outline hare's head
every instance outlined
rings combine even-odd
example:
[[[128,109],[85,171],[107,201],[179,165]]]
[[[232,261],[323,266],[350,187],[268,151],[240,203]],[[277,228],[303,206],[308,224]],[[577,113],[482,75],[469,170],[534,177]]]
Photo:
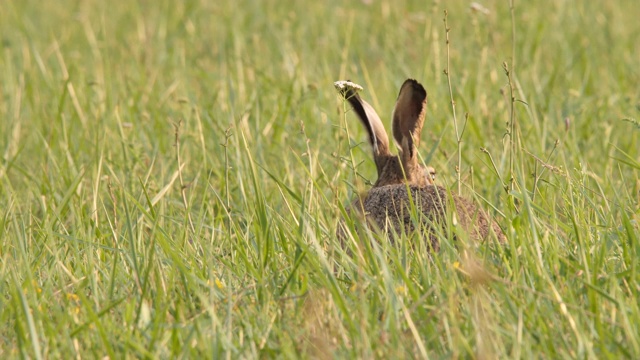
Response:
[[[415,80],[408,78],[401,87],[395,106],[392,123],[393,136],[400,148],[399,155],[393,155],[390,151],[388,137],[380,118],[372,106],[360,98],[357,92],[358,88],[351,83],[337,82],[336,87],[349,102],[368,133],[378,174],[378,179],[373,187],[402,183],[406,182],[413,185],[424,186],[434,183],[435,171],[432,167],[426,167],[420,164],[417,151],[426,111],[427,93],[423,86]]]

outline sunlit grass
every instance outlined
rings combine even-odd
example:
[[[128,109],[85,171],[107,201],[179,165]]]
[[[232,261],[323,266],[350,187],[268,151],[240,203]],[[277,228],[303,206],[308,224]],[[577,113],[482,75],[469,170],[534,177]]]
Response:
[[[512,20],[508,1],[479,2],[489,13],[468,2],[370,1],[342,2],[219,1],[89,2],[4,1],[0,13],[0,271],[0,358],[194,358],[198,357],[487,358],[640,358],[640,230],[640,129],[639,6],[638,1],[526,3],[516,2]],[[443,237],[441,251],[434,255],[414,236],[391,243],[367,232],[357,234],[343,247],[335,237],[337,222],[352,199],[376,178],[364,130],[343,105],[332,82],[347,78],[364,87],[362,94],[378,111],[387,127],[399,87],[408,76],[420,80],[429,92],[429,108],[421,142],[421,156],[438,170],[438,183],[473,198],[496,217],[508,237],[507,244],[454,242]],[[452,117],[453,98],[459,127],[466,121],[465,130],[456,134]],[[450,31],[447,51],[444,9]]]

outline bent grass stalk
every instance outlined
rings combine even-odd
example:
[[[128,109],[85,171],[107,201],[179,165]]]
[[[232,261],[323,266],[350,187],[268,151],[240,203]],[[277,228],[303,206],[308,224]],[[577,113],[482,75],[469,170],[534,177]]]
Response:
[[[444,71],[445,76],[446,74],[449,93],[452,114],[457,148],[457,156],[456,175],[457,179],[458,195],[462,195],[462,184],[461,180],[462,164],[462,136],[468,120],[468,113],[465,117],[465,120],[462,131],[459,131],[456,110],[456,105],[453,94],[451,78],[450,57],[450,36],[449,38],[450,30],[447,20],[448,16],[448,11],[444,9],[444,16],[443,20],[445,29],[446,55],[446,68]]]

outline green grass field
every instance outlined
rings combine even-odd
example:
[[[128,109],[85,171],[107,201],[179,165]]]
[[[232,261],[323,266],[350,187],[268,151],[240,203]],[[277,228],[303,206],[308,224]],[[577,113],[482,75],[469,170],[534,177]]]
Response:
[[[640,4],[637,0],[516,2],[512,13],[509,0],[480,2],[490,13],[471,10],[471,1],[112,1],[42,1],[6,0],[0,6],[0,358],[432,358],[640,358]],[[364,130],[333,89],[334,80],[350,79],[364,86],[363,96],[378,110],[387,127],[399,87],[407,77],[417,78],[429,91],[429,108],[421,145],[422,159],[438,169],[438,184],[474,198],[497,219],[509,239],[505,245],[441,239],[442,250],[432,255],[419,240],[402,238],[393,245],[365,232],[343,249],[335,236],[338,220],[354,195],[369,188],[376,175]],[[453,97],[458,128],[467,123],[458,148],[451,102]],[[443,21],[446,9],[449,43]]]

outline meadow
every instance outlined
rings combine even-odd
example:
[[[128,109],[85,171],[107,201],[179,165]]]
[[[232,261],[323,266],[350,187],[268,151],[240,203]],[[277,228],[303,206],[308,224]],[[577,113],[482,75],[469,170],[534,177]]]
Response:
[[[0,358],[431,358],[631,358],[640,359],[640,3],[636,0],[598,1],[364,1],[192,1],[4,0],[0,9]],[[365,87],[361,95],[377,109],[388,129],[398,88],[407,77],[420,80],[430,95],[420,151],[424,162],[438,169],[437,184],[474,199],[496,219],[509,239],[502,245],[491,239],[478,243],[442,236],[440,252],[433,253],[415,236],[403,236],[393,244],[376,234],[356,231],[344,246],[335,236],[337,224],[351,200],[375,181],[376,173],[364,129],[333,88],[335,80],[349,79]]]

